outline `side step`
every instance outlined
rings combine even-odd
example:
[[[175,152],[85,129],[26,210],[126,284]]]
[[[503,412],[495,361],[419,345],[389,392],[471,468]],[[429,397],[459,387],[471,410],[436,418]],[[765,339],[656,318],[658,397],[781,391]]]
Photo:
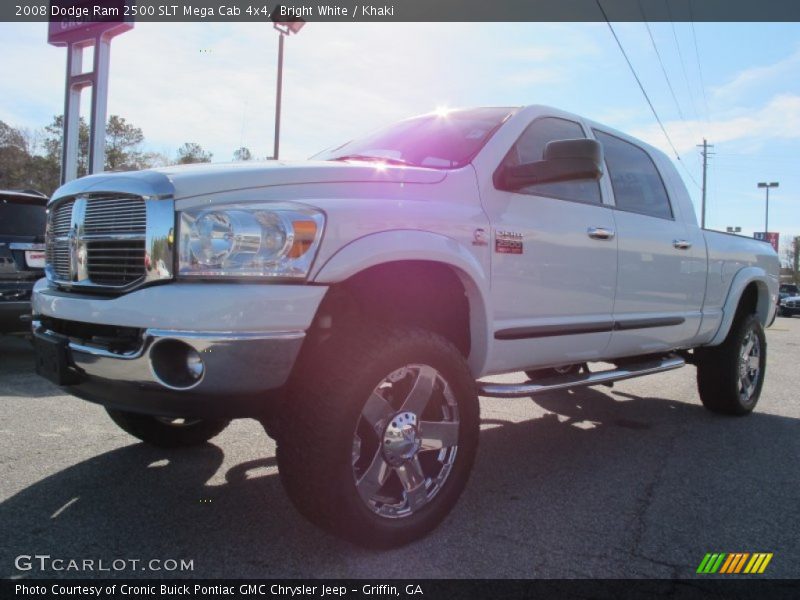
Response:
[[[674,355],[670,355],[659,359],[654,359],[628,365],[614,369],[592,373],[584,373],[551,377],[535,382],[531,381],[515,384],[509,384],[482,382],[478,382],[480,395],[489,397],[508,398],[524,397],[549,392],[574,388],[608,383],[671,370],[682,367],[686,364],[683,358]]]

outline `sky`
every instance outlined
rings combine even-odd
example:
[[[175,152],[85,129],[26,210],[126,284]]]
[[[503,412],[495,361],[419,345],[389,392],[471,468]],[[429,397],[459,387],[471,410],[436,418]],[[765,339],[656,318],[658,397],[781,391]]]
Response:
[[[738,225],[747,236],[764,228],[764,190],[756,188],[759,181],[779,181],[781,187],[770,194],[770,230],[781,232],[782,242],[800,229],[800,23],[649,23],[613,23],[614,28],[681,159],[675,156],[605,23],[312,23],[286,41],[281,149],[281,159],[301,159],[400,119],[442,107],[549,105],[583,115],[639,137],[667,152],[675,160],[699,212],[702,171],[698,147],[704,137],[714,146],[708,169],[707,227],[717,229]],[[186,23],[141,23],[112,42],[109,114],[118,114],[144,130],[146,149],[173,156],[183,142],[197,142],[214,154],[214,161],[229,161],[237,147],[248,146],[258,158],[272,155],[278,34],[266,24]],[[38,130],[63,110],[66,50],[46,45],[46,23],[0,24],[6,55],[0,63],[0,119],[13,126]],[[88,114],[88,95],[84,96],[83,113]]]

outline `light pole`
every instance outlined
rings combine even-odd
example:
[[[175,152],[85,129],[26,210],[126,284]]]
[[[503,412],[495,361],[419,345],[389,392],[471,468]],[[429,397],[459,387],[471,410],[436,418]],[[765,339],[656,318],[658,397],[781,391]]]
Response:
[[[765,236],[769,230],[768,226],[769,206],[769,192],[770,188],[775,188],[779,187],[779,182],[760,182],[757,184],[758,188],[765,188],[766,192],[766,198],[765,221]]]
[[[275,28],[279,33],[278,58],[276,96],[275,122],[274,131],[274,144],[273,159],[278,161],[279,155],[280,124],[281,112],[282,88],[284,46],[284,37],[289,35],[298,33],[305,24],[305,20],[297,17],[281,17],[282,8],[280,4],[273,9],[271,15]]]

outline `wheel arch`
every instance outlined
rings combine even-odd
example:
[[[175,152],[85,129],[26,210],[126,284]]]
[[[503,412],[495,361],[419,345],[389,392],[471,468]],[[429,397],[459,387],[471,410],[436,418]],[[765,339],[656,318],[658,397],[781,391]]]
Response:
[[[723,317],[717,332],[708,345],[717,345],[722,343],[727,336],[736,317],[743,312],[756,314],[762,325],[766,327],[770,324],[774,315],[775,307],[772,297],[768,275],[758,268],[750,267],[742,270],[734,277],[727,297],[723,307]]]
[[[422,265],[433,267],[433,272],[444,273],[444,269],[456,277],[466,298],[468,314],[467,318],[469,349],[467,360],[471,371],[476,378],[483,374],[489,353],[490,337],[488,276],[484,268],[472,252],[454,239],[435,233],[413,230],[398,230],[367,235],[352,242],[340,249],[319,268],[313,282],[329,285],[334,289],[360,277],[365,277],[376,272],[407,271]],[[430,278],[429,283],[435,286],[442,283]]]

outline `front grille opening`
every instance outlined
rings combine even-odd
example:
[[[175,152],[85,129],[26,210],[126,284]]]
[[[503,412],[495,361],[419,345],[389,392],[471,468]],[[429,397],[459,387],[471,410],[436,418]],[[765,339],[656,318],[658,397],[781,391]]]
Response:
[[[61,201],[50,209],[46,254],[47,262],[56,281],[78,286],[104,286],[108,288],[120,288],[137,283],[146,276],[146,251],[147,205],[142,197],[122,194],[92,193]],[[88,281],[71,282],[80,268],[72,262],[77,260],[74,255],[76,243],[80,253],[85,247]]]
[[[113,286],[123,286],[134,282],[145,275],[145,240],[116,240],[118,241],[87,242],[88,273],[91,281],[98,284]]]
[[[42,316],[39,320],[45,329],[67,337],[72,341],[80,344],[98,347],[116,353],[124,354],[138,350],[142,346],[143,334],[143,329],[100,324],[87,323]]]

